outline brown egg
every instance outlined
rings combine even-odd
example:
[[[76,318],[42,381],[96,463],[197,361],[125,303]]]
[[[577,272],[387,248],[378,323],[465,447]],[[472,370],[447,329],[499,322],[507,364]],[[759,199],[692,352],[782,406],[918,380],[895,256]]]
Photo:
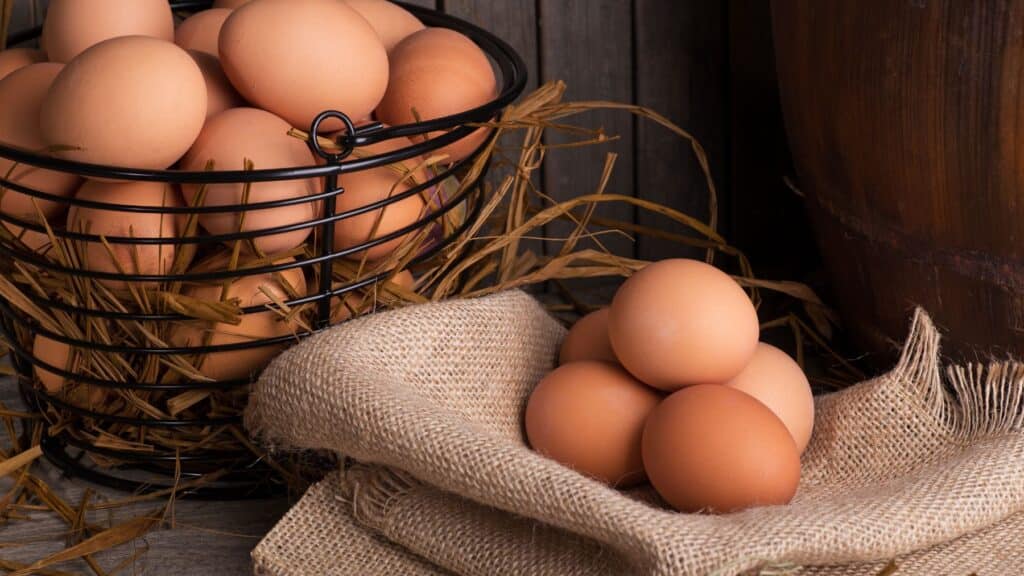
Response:
[[[676,392],[663,401],[650,415],[644,428],[642,445],[643,463],[649,478],[658,493],[677,510],[684,512],[710,511],[724,513],[755,506],[787,504],[796,493],[800,476],[800,459],[794,441],[783,423],[766,406],[747,394],[722,385],[696,385]]]
[[[71,231],[109,237],[160,238],[172,239],[177,236],[184,223],[183,218],[159,213],[132,213],[110,209],[102,209],[73,206],[68,213],[68,227]],[[75,241],[84,253],[82,268],[93,271],[141,275],[162,275],[170,272],[176,252],[174,244],[146,244],[110,243],[113,255],[102,242]],[[144,182],[114,183],[89,180],[77,192],[76,199],[119,205],[162,207],[178,207],[182,205],[177,192],[171,184]],[[107,286],[114,289],[126,289],[129,282],[117,280],[100,280]],[[138,286],[155,287],[155,282],[134,282]]]
[[[355,316],[376,311],[380,298],[381,293],[385,291],[385,286],[374,285],[370,289],[358,290],[347,293],[342,301],[334,306],[331,316],[331,324],[337,324],[348,320]],[[413,291],[415,286],[414,278],[408,270],[402,270],[390,279],[387,284],[393,285],[403,290]]]
[[[33,356],[38,360],[50,366],[70,372],[71,355],[69,346],[65,344],[40,335],[36,335],[33,344]],[[48,393],[54,394],[60,391],[65,385],[65,378],[37,365],[33,369],[36,377]]]
[[[251,0],[216,0],[213,5],[214,8],[219,8],[234,9],[239,7],[249,2]]]
[[[73,370],[71,347],[64,343],[53,340],[41,335],[36,335],[33,344],[33,356],[38,360],[55,368],[69,372]],[[106,391],[100,387],[82,384],[75,387],[65,399],[70,401],[75,405],[93,408],[102,403],[106,396]],[[34,366],[33,370],[37,379],[47,393],[54,395],[63,390],[68,382],[64,377],[38,366]]]
[[[359,13],[337,0],[258,0],[235,10],[224,24],[219,41],[219,52],[225,72],[240,93],[248,100],[259,107],[273,112],[299,128],[309,129],[315,117],[325,110],[340,110],[353,119],[368,117],[384,95],[388,82],[388,55],[375,31]],[[330,121],[321,126],[322,133],[344,128],[339,121]]]
[[[759,325],[756,311],[744,290],[725,273],[703,262],[684,259],[672,259],[651,264],[628,279],[614,297],[609,318],[609,336],[616,355],[624,367],[642,381],[652,386],[669,391],[688,385],[729,380],[744,368],[756,351],[759,335]]]
[[[45,234],[6,223],[3,223],[4,228],[17,239],[26,248],[31,251],[44,255],[49,253],[52,248],[52,244],[49,236]]]
[[[48,61],[45,53],[39,50],[28,48],[10,48],[0,52],[0,79],[4,78],[14,71],[34,63],[40,63]]]
[[[371,25],[377,33],[388,53],[402,40],[425,27],[421,21],[408,11],[394,3],[386,0],[345,0],[345,3],[361,14]]]
[[[218,59],[204,52],[189,50],[189,54],[200,68],[205,81],[207,92],[207,120],[226,110],[245,106],[246,102],[237,92],[224,74]]]
[[[377,109],[377,118],[383,122],[394,125],[413,123],[418,120],[431,120],[463,112],[487,103],[496,95],[497,87],[495,75],[488,58],[479,47],[463,35],[452,30],[440,28],[427,28],[406,38],[391,52],[391,77],[386,94]],[[482,128],[467,137],[434,153],[448,154],[451,161],[457,161],[467,157],[486,140],[490,130]]]
[[[412,159],[401,163],[367,170],[346,173],[339,176],[338,183],[346,191],[336,200],[336,214],[361,208],[407,191],[418,184],[426,181],[426,175],[421,166],[419,159]],[[341,220],[335,225],[334,246],[336,250],[347,249],[390,234],[415,223],[426,214],[426,203],[419,193],[378,209]],[[352,259],[378,260],[388,256],[414,235],[413,231],[368,249],[348,255]],[[413,143],[404,137],[384,141],[361,149],[368,156],[382,154],[409,146]]]
[[[8,145],[40,153],[45,152],[46,147],[39,130],[38,119],[42,101],[50,87],[64,66],[57,63],[40,63],[27,65],[0,80],[0,110],[4,111],[0,116],[0,141]],[[0,177],[31,189],[67,198],[74,193],[81,181],[79,177],[71,174],[41,169],[25,163],[16,163],[5,158],[0,158]],[[11,189],[0,189],[4,195],[0,199],[0,209],[6,214],[31,222],[40,222],[39,211],[49,220],[61,214],[64,209],[59,203],[31,197]]]
[[[174,40],[177,45],[187,50],[194,50],[206,53],[219,58],[218,46],[219,34],[224,23],[232,11],[225,8],[205,10],[192,15],[182,22],[175,31]]]
[[[91,0],[87,2],[80,0],[50,0],[41,40],[42,47],[53,62],[68,62],[89,48],[108,39],[126,36],[146,36],[170,42],[174,40],[174,21],[170,6],[166,0]]]
[[[206,84],[198,65],[185,51],[169,42],[140,36],[110,39],[90,48],[63,69],[43,102],[40,118],[42,136],[48,144],[76,148],[57,152],[62,157],[83,162],[144,169],[164,169],[172,165],[187,151],[202,129],[207,109]]]
[[[751,361],[739,374],[727,382],[727,386],[740,390],[754,397],[770,408],[782,421],[793,436],[799,452],[803,453],[811,437],[814,423],[814,401],[812,391],[807,378],[800,366],[786,353],[771,345],[760,342]]]
[[[288,135],[291,125],[271,113],[253,108],[235,108],[226,111],[210,120],[181,164],[183,170],[202,171],[212,159],[216,170],[241,170],[245,168],[245,160],[251,161],[255,169],[289,168],[314,165],[314,158],[305,143]],[[320,215],[320,203],[309,202],[290,206],[244,212],[203,214],[198,221],[209,233],[219,235],[241,231],[245,232],[310,221]],[[254,183],[248,187],[248,203],[276,201],[319,193],[319,182],[315,179],[299,181],[293,180]],[[258,237],[253,241],[256,251],[270,255],[286,251],[301,245],[311,233],[311,227],[295,231]],[[246,186],[242,184],[217,184],[206,187],[205,206],[220,206],[245,203]],[[192,206],[201,187],[194,185],[184,185],[183,192],[186,202]]]
[[[580,361],[559,367],[540,382],[529,398],[525,416],[525,428],[530,445],[538,452],[582,473],[614,486],[627,487],[642,482],[645,476],[641,456],[641,439],[645,420],[662,399],[660,395],[636,380],[618,366],[606,362]]]
[[[244,315],[239,325],[198,321],[182,323],[172,331],[170,339],[173,347],[188,347],[228,345],[293,334],[300,329],[296,323],[284,320],[276,310],[268,310]],[[269,274],[249,276],[233,279],[225,295],[222,282],[192,286],[184,291],[185,296],[212,301],[236,301],[241,308],[273,303],[267,292],[283,302],[293,299],[281,279],[298,294],[306,295],[306,282],[301,269],[289,269],[278,276]],[[278,354],[285,346],[278,344],[240,350],[211,353],[201,357],[196,366],[204,376],[216,380],[228,380],[252,377]],[[222,257],[212,269],[224,269],[227,259]]]
[[[608,337],[608,326],[609,308],[602,308],[583,317],[575,323],[562,343],[559,360],[560,365],[583,360],[597,360],[618,363]]]

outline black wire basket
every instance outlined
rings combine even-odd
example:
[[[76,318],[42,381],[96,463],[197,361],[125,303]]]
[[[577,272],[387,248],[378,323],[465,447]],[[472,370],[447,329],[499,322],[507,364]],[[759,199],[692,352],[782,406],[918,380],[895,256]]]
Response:
[[[437,257],[458,258],[447,251],[475,221],[483,204],[486,169],[469,171],[491,143],[489,139],[467,158],[435,170],[428,180],[378,202],[336,214],[336,199],[345,192],[338,185],[338,175],[385,166],[429,154],[473,134],[481,123],[492,121],[524,91],[527,70],[520,56],[506,43],[485,30],[457,18],[417,6],[401,4],[428,26],[451,28],[469,37],[491,58],[499,73],[498,96],[483,106],[448,117],[406,125],[385,127],[378,123],[356,127],[344,111],[325,111],[306,129],[313,135],[324,120],[339,120],[347,127],[336,148],[327,149],[314,137],[308,143],[321,165],[300,168],[194,172],[137,170],[73,162],[0,145],[0,156],[16,163],[95,179],[169,183],[175,185],[244,184],[273,181],[323,179],[323,192],[301,198],[249,204],[173,207],[131,206],[60,197],[0,178],[0,187],[68,207],[96,208],[122,213],[126,219],[139,214],[163,214],[169,217],[267,210],[309,202],[323,203],[319,216],[304,222],[260,230],[217,235],[198,234],[173,238],[106,237],[56,228],[0,213],[0,222],[67,241],[117,244],[188,246],[197,250],[296,230],[311,229],[313,240],[305,253],[292,259],[241,269],[204,270],[160,275],[124,274],[70,267],[14,242],[0,241],[0,256],[8,261],[0,273],[3,280],[22,289],[25,302],[0,296],[1,334],[10,347],[23,398],[51,420],[41,444],[44,455],[68,475],[123,490],[142,492],[166,489],[217,470],[216,480],[188,490],[183,496],[215,499],[264,497],[286,487],[275,464],[257,454],[243,437],[229,449],[206,447],[203,442],[183,443],[184,448],[134,450],[82,433],[82,423],[109,429],[114,436],[128,429],[135,436],[155,435],[173,440],[176,436],[198,438],[231,428],[237,437],[249,378],[210,382],[184,379],[169,382],[130,378],[116,381],[93,374],[73,373],[35,358],[31,345],[38,335],[87,354],[107,354],[159,359],[287,345],[330,326],[333,302],[391,278],[397,270],[377,270],[338,282],[335,265],[361,252],[433,226],[443,232],[406,264],[410,267]],[[220,345],[175,347],[123,342],[96,337],[73,338],[43,326],[24,310],[28,305],[56,311],[78,322],[93,321],[149,326],[194,321],[194,317],[160,307],[130,307],[115,311],[39,289],[29,277],[34,273],[72,279],[159,284],[237,280],[241,277],[287,272],[297,270],[311,280],[311,288],[281,305],[311,310],[307,328],[287,335]],[[108,413],[45,390],[34,377],[35,366],[66,380],[121,394],[230,392],[240,405],[213,407],[192,418]],[[335,250],[335,230],[350,218],[378,210],[416,194],[429,193],[452,179],[461,179],[458,192],[440,200],[412,225],[341,250]],[[414,144],[384,154],[356,157],[358,149],[399,137],[413,137]],[[171,1],[174,11],[186,13],[210,7],[210,1]],[[31,41],[40,35],[40,27],[10,35],[9,46]],[[453,210],[462,214],[457,227],[438,226]],[[242,308],[243,315],[267,313],[266,305]]]

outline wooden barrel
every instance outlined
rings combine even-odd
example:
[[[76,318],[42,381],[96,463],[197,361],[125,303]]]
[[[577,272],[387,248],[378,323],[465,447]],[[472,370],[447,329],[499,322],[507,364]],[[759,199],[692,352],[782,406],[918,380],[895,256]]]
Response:
[[[811,215],[844,321],[863,346],[873,352],[889,352],[905,335],[910,310],[922,305],[947,332],[943,350],[959,360],[1024,353],[1024,76],[1024,0],[773,0],[773,29],[784,116],[801,188],[806,192]]]

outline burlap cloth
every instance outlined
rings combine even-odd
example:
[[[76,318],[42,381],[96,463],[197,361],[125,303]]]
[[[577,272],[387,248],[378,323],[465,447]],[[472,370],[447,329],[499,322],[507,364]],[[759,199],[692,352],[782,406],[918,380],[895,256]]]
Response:
[[[273,575],[378,574],[552,575],[797,573],[817,575],[875,575],[896,557],[900,574],[1001,575],[1024,574],[1024,436],[1021,432],[1024,369],[1012,363],[939,369],[939,335],[925,314],[917,311],[900,362],[889,374],[817,399],[816,433],[804,457],[802,484],[793,504],[719,516],[678,514],[662,507],[649,489],[622,494],[531,452],[524,441],[520,418],[530,389],[551,368],[564,330],[530,297],[515,290],[482,299],[410,307],[357,320],[313,338],[276,359],[257,384],[245,419],[252,433],[277,449],[330,449],[356,462],[314,487],[253,552],[257,572]]]

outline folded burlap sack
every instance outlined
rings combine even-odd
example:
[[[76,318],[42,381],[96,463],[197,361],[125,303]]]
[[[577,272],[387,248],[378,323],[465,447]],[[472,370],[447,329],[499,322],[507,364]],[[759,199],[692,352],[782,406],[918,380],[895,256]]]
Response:
[[[792,504],[718,516],[681,514],[665,509],[649,490],[620,493],[532,452],[525,443],[520,417],[531,388],[552,366],[564,330],[530,297],[518,291],[481,299],[422,305],[367,317],[326,332],[285,353],[267,369],[254,390],[245,422],[255,435],[276,449],[330,449],[357,462],[315,486],[254,551],[257,570],[270,575],[355,574],[456,574],[491,576],[510,574],[719,574],[795,572],[819,575],[874,575],[896,556],[904,574],[1024,574],[1024,435],[1021,431],[1024,369],[1016,363],[955,367],[941,375],[937,332],[925,314],[917,312],[899,364],[889,374],[817,399],[816,431],[804,459],[801,488]]]

